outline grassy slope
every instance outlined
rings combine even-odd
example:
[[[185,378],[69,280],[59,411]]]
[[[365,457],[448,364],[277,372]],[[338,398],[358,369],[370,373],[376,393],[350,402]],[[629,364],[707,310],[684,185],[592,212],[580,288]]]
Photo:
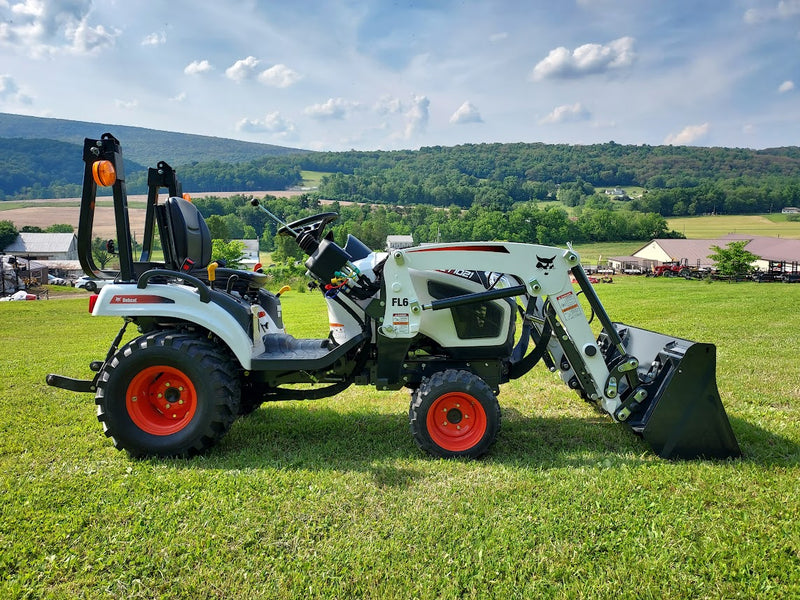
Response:
[[[760,235],[767,236],[800,239],[800,221],[787,221],[784,215],[774,214],[772,215],[721,215],[694,217],[671,218],[667,220],[670,229],[683,233],[687,238],[696,239],[713,239],[732,233]]]
[[[322,177],[333,174],[332,172],[302,170],[300,173],[303,181],[301,185],[308,187],[317,187],[320,185]]]
[[[592,410],[542,367],[503,388],[504,427],[488,458],[475,462],[433,460],[417,451],[407,430],[407,394],[355,387],[331,400],[269,404],[239,423],[209,455],[189,461],[130,461],[103,437],[91,397],[49,388],[42,382],[47,371],[85,377],[89,361],[102,357],[120,322],[88,316],[86,298],[0,304],[0,361],[6,368],[0,386],[0,597],[333,598],[531,598],[535,597],[708,598],[791,598],[800,595],[800,503],[797,492],[800,457],[800,396],[796,362],[800,347],[793,322],[800,299],[800,284],[731,284],[623,278],[598,290],[614,319],[718,345],[718,385],[746,458],[732,462],[667,462],[654,457],[640,440]],[[297,336],[325,334],[325,312],[319,295],[288,293],[283,300],[289,330]]]

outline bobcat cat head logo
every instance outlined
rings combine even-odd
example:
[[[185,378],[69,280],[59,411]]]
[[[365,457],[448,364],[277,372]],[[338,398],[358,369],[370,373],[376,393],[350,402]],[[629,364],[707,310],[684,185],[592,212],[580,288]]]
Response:
[[[547,275],[549,271],[554,268],[554,262],[555,256],[548,258],[543,258],[537,255],[538,263],[537,261],[536,268],[543,270],[545,275]]]

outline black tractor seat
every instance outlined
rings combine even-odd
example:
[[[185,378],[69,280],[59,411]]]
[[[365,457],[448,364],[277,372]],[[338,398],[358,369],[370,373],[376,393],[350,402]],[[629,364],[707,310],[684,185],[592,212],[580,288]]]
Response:
[[[210,285],[207,266],[211,261],[212,242],[209,230],[202,215],[193,203],[179,197],[170,197],[160,206],[157,215],[164,242],[165,268],[175,270],[183,270],[185,265],[189,260],[193,265],[187,273]],[[218,290],[244,292],[257,290],[265,286],[268,280],[267,275],[263,273],[219,267],[215,272],[214,288]]]

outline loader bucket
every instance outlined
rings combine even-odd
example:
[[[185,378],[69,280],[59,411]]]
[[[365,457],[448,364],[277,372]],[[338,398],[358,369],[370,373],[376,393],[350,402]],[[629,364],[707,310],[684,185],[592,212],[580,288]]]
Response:
[[[728,458],[741,456],[741,452],[720,398],[716,382],[716,348],[713,344],[693,342],[618,323],[613,323],[628,353],[638,359],[641,384],[647,391],[647,397],[625,422],[645,439],[659,456],[670,459],[715,458]]]

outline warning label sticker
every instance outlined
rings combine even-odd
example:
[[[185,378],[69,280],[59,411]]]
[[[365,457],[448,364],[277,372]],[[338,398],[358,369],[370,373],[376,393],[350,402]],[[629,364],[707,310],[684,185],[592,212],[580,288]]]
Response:
[[[581,309],[575,295],[572,291],[557,296],[556,300],[562,311],[563,315],[563,320],[567,321],[573,318],[579,317],[581,314]]]
[[[409,332],[409,313],[393,313],[392,320],[392,324],[396,332],[401,334]]]

